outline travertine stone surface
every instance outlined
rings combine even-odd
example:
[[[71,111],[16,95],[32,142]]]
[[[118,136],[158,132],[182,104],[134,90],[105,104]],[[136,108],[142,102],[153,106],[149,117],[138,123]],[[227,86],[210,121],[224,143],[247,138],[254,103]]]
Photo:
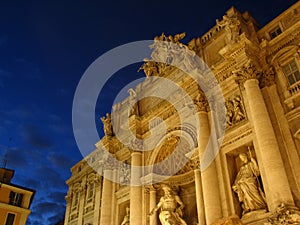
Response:
[[[255,148],[257,155],[260,167],[262,171],[262,178],[265,185],[266,191],[266,196],[269,210],[275,210],[278,205],[282,202],[290,205],[294,205],[293,199],[289,184],[280,153],[275,135],[270,119],[267,109],[264,102],[263,97],[259,88],[257,79],[250,79],[245,81],[244,85],[249,105],[249,113],[251,114],[253,127],[257,143],[257,148]]]
[[[300,80],[296,77],[300,70],[300,0],[261,29],[252,16],[247,12],[242,13],[233,7],[229,8],[213,27],[201,36],[193,38],[189,43],[185,42],[185,33],[171,35],[163,33],[155,38],[152,48],[151,60],[147,58],[140,69],[145,73],[145,81],[128,90],[128,98],[114,105],[112,115],[108,114],[102,118],[105,136],[95,144],[96,150],[72,167],[72,176],[67,182],[69,189],[66,199],[67,203],[65,221],[65,225],[121,225],[126,215],[126,209],[129,205],[129,217],[130,225],[165,225],[167,218],[181,224],[195,225],[228,224],[265,225],[276,224],[297,224],[300,200]],[[157,77],[166,78],[183,89],[183,93],[178,91],[161,90],[168,94],[165,100],[149,94],[161,87]],[[214,96],[206,95],[205,91],[215,90],[219,86],[225,101],[225,105],[214,105]],[[199,72],[205,77],[212,75],[205,83],[206,89],[189,75]],[[208,166],[201,160],[206,150],[210,150],[214,159]],[[159,166],[152,166],[169,158],[178,146],[179,153],[166,163]],[[175,189],[171,195],[163,191],[162,185],[167,185]],[[128,164],[121,166],[107,157],[108,153],[119,161]],[[223,125],[227,124],[224,137],[219,133]],[[175,62],[183,67],[179,69],[168,63]],[[149,96],[135,103],[137,96]],[[158,211],[149,215],[150,210],[158,206]],[[106,179],[106,176],[115,178],[116,183]],[[198,56],[205,61],[198,64],[196,60]],[[226,113],[212,114],[226,108]],[[129,116],[128,121],[122,119],[125,114]],[[164,176],[170,172],[174,172],[171,177]],[[211,134],[213,141],[207,145]],[[248,154],[243,160],[239,155]],[[199,124],[193,120],[193,116],[199,120]],[[147,186],[138,186],[142,181]],[[115,123],[112,131],[111,119]],[[92,189],[91,181],[96,185]],[[174,170],[180,164],[179,170]]]
[[[233,215],[235,216],[232,216],[218,220],[217,222],[210,224],[213,225],[243,225],[242,221],[241,221],[237,215]]]

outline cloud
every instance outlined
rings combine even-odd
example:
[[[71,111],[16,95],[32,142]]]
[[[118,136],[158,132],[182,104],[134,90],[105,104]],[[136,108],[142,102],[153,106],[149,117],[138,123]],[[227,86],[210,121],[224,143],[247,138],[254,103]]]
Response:
[[[69,134],[73,131],[67,126],[63,125],[59,124],[60,125],[55,124],[51,124],[49,127],[55,132],[59,134]]]
[[[33,208],[33,210],[43,215],[46,214],[51,214],[56,213],[59,208],[63,208],[65,207],[62,203],[48,202],[43,202],[36,204]]]
[[[32,124],[27,124],[22,126],[22,133],[25,140],[27,142],[33,147],[42,148],[48,148],[52,146],[54,146],[53,145],[52,141],[48,138],[48,136],[43,133],[39,127]]]
[[[26,155],[24,150],[20,148],[10,148],[6,151],[6,155],[7,163],[8,167],[13,168],[23,168],[27,166],[28,164],[27,156]]]
[[[46,165],[41,165],[37,167],[33,175],[36,179],[41,180],[41,190],[43,190],[45,192],[53,190],[65,190],[67,186],[66,187],[65,181],[61,176],[61,174],[56,171],[58,170],[55,170]]]
[[[47,199],[52,200],[54,202],[65,203],[65,200],[66,192],[58,191],[54,192],[53,192],[47,195]]]
[[[21,181],[24,186],[27,187],[31,188],[35,190],[39,190],[41,187],[41,181],[36,179],[25,177],[23,177]]]
[[[71,159],[71,158],[59,153],[51,152],[47,157],[48,159],[54,167],[56,167],[60,169],[64,169],[65,170],[71,168],[71,167],[75,162],[75,160]]]
[[[52,225],[52,224],[56,224],[64,219],[65,214],[64,211],[62,212],[60,212],[48,218],[48,222]]]

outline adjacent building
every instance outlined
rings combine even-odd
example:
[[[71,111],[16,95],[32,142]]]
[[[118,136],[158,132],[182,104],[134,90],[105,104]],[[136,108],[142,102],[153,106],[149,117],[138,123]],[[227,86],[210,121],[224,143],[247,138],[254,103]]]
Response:
[[[25,225],[29,215],[31,211],[29,209],[33,199],[35,192],[34,190],[24,187],[11,183],[11,179],[13,178],[14,174],[14,170],[9,169],[5,168],[0,168],[0,224],[7,225]]]
[[[173,36],[160,35],[154,39],[152,60],[146,61],[142,67],[147,77],[145,81],[129,91],[130,95],[127,99],[114,105],[112,115],[108,115],[103,119],[105,135],[96,145],[95,151],[71,168],[72,176],[67,182],[69,189],[66,199],[67,203],[65,221],[65,225],[149,225],[182,224],[195,225],[226,224],[299,224],[300,191],[300,6],[299,1],[285,11],[262,28],[248,12],[241,13],[233,7],[228,10],[221,20],[204,35],[193,39],[187,44],[181,43],[184,33]],[[155,77],[166,78],[178,85],[179,89],[169,89],[163,98],[153,96],[153,90],[160,91],[162,81]],[[104,151],[108,152],[122,164],[117,164],[108,159]],[[113,117],[114,124],[113,129],[109,120]],[[198,55],[206,64],[196,60]],[[129,115],[128,120],[120,119],[125,115]],[[194,75],[201,73],[197,80]],[[220,90],[223,95],[215,95]],[[138,96],[142,96],[136,104]]]

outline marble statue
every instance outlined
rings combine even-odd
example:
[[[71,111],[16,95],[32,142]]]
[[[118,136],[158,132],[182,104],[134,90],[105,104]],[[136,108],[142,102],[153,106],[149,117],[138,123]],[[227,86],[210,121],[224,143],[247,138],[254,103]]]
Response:
[[[237,193],[239,200],[241,203],[243,211],[243,215],[249,212],[261,209],[266,209],[266,204],[265,199],[258,180],[259,172],[258,166],[256,160],[250,156],[250,161],[246,153],[242,153],[238,155],[240,159],[243,163],[237,175],[234,183],[232,187],[233,191]]]
[[[139,114],[138,109],[137,95],[136,91],[131,88],[128,91],[129,95],[130,95],[128,99],[129,99],[129,105],[130,109],[129,111],[129,115],[137,115]]]
[[[123,220],[121,224],[122,225],[130,225],[130,208],[128,207],[126,207],[126,215],[125,215]]]
[[[236,15],[235,15],[231,17],[224,15],[222,21],[218,21],[218,19],[216,20],[216,24],[221,27],[225,27],[224,28],[226,32],[226,44],[232,44],[238,41],[239,36],[240,32],[240,22],[237,17]]]
[[[172,190],[169,186],[163,184],[162,188],[164,192],[164,196],[162,196],[158,204],[153,208],[149,214],[150,215],[151,215],[160,208],[161,210],[159,214],[159,218],[162,225],[187,225],[185,221],[182,218],[184,205],[179,196],[175,193]]]
[[[113,129],[111,121],[111,115],[108,113],[106,113],[106,117],[102,117],[101,119],[103,123],[104,132],[106,136],[113,136]]]

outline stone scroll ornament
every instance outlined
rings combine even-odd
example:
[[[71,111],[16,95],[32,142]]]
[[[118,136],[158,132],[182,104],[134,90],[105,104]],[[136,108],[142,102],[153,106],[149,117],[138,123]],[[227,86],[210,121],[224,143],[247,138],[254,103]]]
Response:
[[[235,179],[234,183],[232,187],[233,191],[237,193],[238,198],[241,204],[243,211],[243,215],[249,212],[267,208],[266,202],[265,200],[265,196],[262,190],[258,178],[259,174],[259,169],[256,160],[250,155],[250,160],[245,152],[238,155],[240,159],[243,163]]]
[[[166,185],[162,185],[162,188],[164,192],[164,196],[161,197],[159,203],[153,208],[149,214],[150,215],[151,215],[156,211],[160,209],[159,218],[162,225],[187,225],[185,221],[182,218],[184,205],[179,196],[172,190],[170,186]]]

